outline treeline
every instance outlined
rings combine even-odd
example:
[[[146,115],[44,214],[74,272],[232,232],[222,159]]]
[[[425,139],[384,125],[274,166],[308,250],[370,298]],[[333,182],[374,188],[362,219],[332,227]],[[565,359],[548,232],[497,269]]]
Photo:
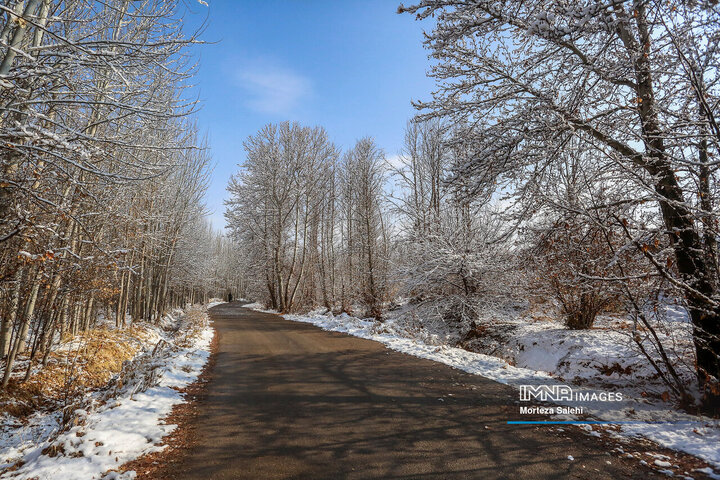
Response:
[[[282,313],[319,307],[382,319],[384,312],[397,297],[412,297],[415,302],[442,300],[442,319],[459,323],[471,321],[477,298],[491,303],[507,297],[507,289],[499,287],[497,280],[514,266],[516,256],[508,250],[508,229],[493,217],[484,200],[469,197],[466,186],[445,181],[463,153],[447,146],[448,128],[440,121],[410,122],[406,128],[405,147],[396,164],[389,164],[383,151],[369,138],[359,139],[352,149],[342,153],[330,142],[324,129],[287,122],[267,126],[245,142],[246,158],[239,172],[229,180],[226,216],[231,235],[246,258],[255,283],[247,286],[252,295]],[[504,285],[519,284],[507,279]]]
[[[92,327],[101,316],[124,327],[126,319],[156,321],[171,307],[202,300],[220,290],[212,270],[232,262],[218,260],[228,246],[205,224],[202,199],[207,183],[210,159],[191,117],[196,102],[187,100],[185,90],[195,70],[190,48],[198,40],[184,34],[180,24],[184,6],[180,1],[149,0],[71,1],[27,0],[7,2],[1,6],[0,41],[0,202],[0,355],[5,358],[3,386],[7,385],[17,356],[26,351],[32,360],[48,354],[53,343],[67,333],[74,334]]]
[[[324,129],[306,127],[286,122],[279,125],[268,125],[245,142],[247,158],[240,172],[231,178],[228,189],[230,196],[226,216],[229,228],[248,259],[248,267],[254,269],[263,282],[254,284],[254,292],[261,295],[274,308],[285,312],[302,307],[321,304],[333,309],[338,301],[348,312],[356,304],[366,305],[369,315],[379,316],[382,302],[386,299],[388,266],[386,248],[389,243],[383,209],[384,155],[371,139],[361,139],[353,149],[341,156],[339,150],[330,142]]]
[[[425,314],[470,330],[481,309],[516,298],[550,302],[570,328],[591,328],[598,314],[612,311],[632,320],[632,338],[673,394],[686,405],[694,404],[686,379],[682,378],[655,329],[664,324],[662,313],[669,304],[679,302],[689,314],[695,358],[691,362],[701,388],[703,405],[709,412],[720,412],[720,275],[718,266],[717,161],[720,139],[717,111],[720,100],[720,17],[717,5],[707,2],[577,2],[572,5],[542,2],[449,2],[426,0],[400,10],[435,23],[424,44],[436,61],[429,74],[439,82],[431,101],[416,104],[421,114],[409,125],[400,165],[387,165],[371,140],[363,140],[342,156],[321,131],[288,124],[268,127],[247,142],[248,161],[231,182],[227,216],[234,234],[264,277],[255,290],[281,311],[318,305],[378,317],[401,295],[418,305],[433,305]]]

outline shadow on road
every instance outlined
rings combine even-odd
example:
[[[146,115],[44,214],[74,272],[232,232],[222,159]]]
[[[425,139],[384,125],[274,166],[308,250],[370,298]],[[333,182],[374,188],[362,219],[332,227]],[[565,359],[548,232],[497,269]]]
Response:
[[[648,478],[653,472],[607,454],[602,443],[575,430],[511,426],[504,422],[517,416],[516,396],[512,388],[435,363],[390,351],[380,344],[284,320],[277,316],[249,311],[227,303],[211,310],[221,339],[214,376],[198,422],[199,443],[179,469],[178,478],[188,479],[375,478],[449,479],[520,478]]]

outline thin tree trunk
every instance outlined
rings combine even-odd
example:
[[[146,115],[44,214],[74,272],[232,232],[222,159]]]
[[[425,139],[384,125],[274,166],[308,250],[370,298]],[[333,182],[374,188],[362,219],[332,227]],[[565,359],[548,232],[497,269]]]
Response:
[[[10,346],[11,332],[17,318],[17,314],[19,309],[19,303],[20,293],[22,285],[23,267],[21,267],[16,271],[14,280],[15,284],[10,300],[10,303],[8,315],[3,317],[0,332],[0,354],[4,357],[8,355]]]
[[[31,319],[34,312],[35,304],[40,284],[40,271],[38,271],[31,292],[30,296],[26,305],[22,324],[6,362],[2,383],[2,389],[6,388],[9,382],[17,355],[22,352],[25,347],[25,339],[27,335]]]

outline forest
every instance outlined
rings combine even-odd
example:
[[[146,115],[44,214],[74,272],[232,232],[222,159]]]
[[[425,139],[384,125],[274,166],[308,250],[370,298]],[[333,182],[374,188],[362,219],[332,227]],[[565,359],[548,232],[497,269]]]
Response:
[[[720,403],[720,280],[718,268],[717,161],[720,133],[717,120],[720,40],[717,5],[707,2],[570,3],[425,0],[412,6],[399,6],[398,13],[433,22],[433,30],[426,33],[425,46],[433,62],[429,74],[438,85],[431,98],[416,102],[417,116],[408,122],[401,155],[383,151],[371,138],[362,138],[344,152],[329,140],[326,130],[290,122],[270,124],[245,141],[246,157],[229,183],[226,216],[232,238],[242,251],[249,279],[246,294],[281,312],[306,311],[318,308],[381,320],[401,303],[413,305],[426,322],[440,321],[470,339],[488,327],[477,320],[489,309],[545,304],[570,329],[591,329],[599,316],[608,314],[628,319],[635,346],[681,405],[717,413]],[[688,315],[693,347],[690,364],[702,395],[697,400],[673,353],[673,339],[657,332],[675,328],[660,315],[667,305],[680,305]]]
[[[242,282],[232,264],[233,252],[228,240],[213,230],[205,218],[203,198],[212,166],[206,143],[192,117],[198,102],[185,93],[197,67],[191,51],[200,43],[195,34],[182,33],[177,2],[151,1],[121,1],[113,2],[28,0],[1,4],[0,53],[0,253],[0,354],[4,357],[2,388],[7,387],[18,355],[30,356],[23,372],[26,381],[35,362],[45,362],[59,340],[93,328],[101,317],[123,327],[134,320],[156,322],[174,307],[201,302]]]

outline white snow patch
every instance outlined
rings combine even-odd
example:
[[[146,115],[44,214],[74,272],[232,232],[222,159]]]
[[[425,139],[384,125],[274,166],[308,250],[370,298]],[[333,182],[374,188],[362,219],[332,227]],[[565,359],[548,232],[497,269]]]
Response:
[[[720,474],[715,473],[711,468],[707,467],[699,469],[695,469],[695,471],[706,474],[708,476],[712,479],[715,480],[720,480]]]
[[[51,441],[36,442],[36,438],[48,438],[48,430],[57,430],[59,423],[57,416],[43,415],[30,419],[30,423],[18,432],[26,437],[21,441],[8,441],[0,446],[0,460],[4,461],[21,455],[24,463],[18,470],[6,473],[0,477],[4,479],[71,480],[111,479],[124,480],[135,478],[135,472],[119,473],[116,469],[125,463],[146,454],[162,450],[165,446],[159,445],[160,440],[175,429],[176,425],[161,424],[161,419],[170,413],[174,405],[184,401],[182,396],[175,388],[182,388],[193,382],[200,374],[209,356],[210,344],[214,334],[213,328],[208,323],[194,339],[190,347],[173,349],[164,359],[160,381],[143,392],[132,394],[130,390],[89,413],[79,409],[75,412],[80,420],[77,424]],[[53,457],[41,452],[51,444],[62,447],[65,452]]]
[[[243,305],[244,308],[252,309],[254,310],[266,312],[269,310],[265,310],[265,306],[263,304],[256,302],[252,303]]]

